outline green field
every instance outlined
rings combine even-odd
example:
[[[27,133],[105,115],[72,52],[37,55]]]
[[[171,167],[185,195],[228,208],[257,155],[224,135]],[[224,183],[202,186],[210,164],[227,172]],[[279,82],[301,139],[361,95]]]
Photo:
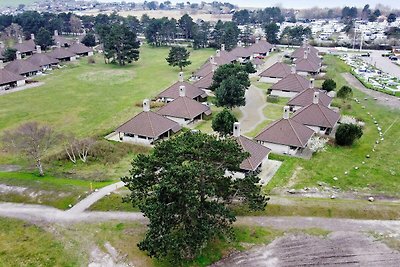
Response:
[[[279,157],[284,160],[280,169],[264,190],[268,193],[272,193],[274,188],[285,186],[289,182],[295,188],[316,187],[318,182],[324,182],[331,186],[335,186],[346,191],[356,190],[365,194],[400,197],[400,165],[398,164],[400,156],[400,150],[395,148],[400,144],[400,111],[376,104],[372,98],[364,100],[366,95],[354,89],[354,97],[360,99],[361,105],[349,100],[346,104],[336,99],[334,104],[340,106],[342,114],[351,115],[366,122],[363,136],[351,147],[338,147],[333,145],[329,146],[326,151],[315,154],[311,160],[305,160],[288,157]],[[346,83],[341,74],[350,71],[348,67],[338,59],[332,56],[327,56],[324,61],[329,65],[327,76],[335,80],[339,88]],[[374,143],[379,137],[377,129],[367,111],[373,114],[385,134],[384,140],[377,145],[374,152],[372,151]],[[337,181],[333,181],[333,177],[338,177]],[[368,160],[365,155],[371,155]]]

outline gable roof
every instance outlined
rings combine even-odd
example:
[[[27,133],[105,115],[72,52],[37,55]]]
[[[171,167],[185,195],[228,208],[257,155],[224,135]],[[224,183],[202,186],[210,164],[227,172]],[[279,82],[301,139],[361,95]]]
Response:
[[[127,133],[149,137],[154,138],[158,137],[170,130],[174,132],[178,132],[182,127],[176,122],[151,111],[143,111],[117,128],[115,132],[120,132]]]
[[[263,65],[264,63],[264,61],[262,59],[258,58],[253,58],[251,61],[251,63],[257,66]]]
[[[306,58],[302,58],[295,61],[297,71],[314,72],[318,72],[320,69],[320,64],[313,60],[308,57]]]
[[[308,51],[308,47],[310,49],[310,53],[308,54],[316,54],[316,56],[319,52],[319,50],[314,47],[310,45],[305,45],[307,46],[302,46],[296,49],[291,55],[292,58],[303,58],[304,56],[304,51]]]
[[[276,83],[272,85],[270,89],[294,92],[301,92],[306,89],[310,88],[310,83],[307,79],[300,75],[296,74],[289,74],[281,80]]]
[[[251,155],[243,161],[240,165],[240,169],[250,171],[255,171],[260,165],[262,162],[268,155],[271,151],[270,149],[248,138],[241,135],[241,136],[235,138],[238,144],[242,147],[244,151],[249,153]]]
[[[60,43],[61,46],[69,45],[68,46],[72,45],[73,41],[69,39],[64,37],[65,36],[56,35],[54,37],[53,35],[54,42],[55,44]]]
[[[81,43],[73,43],[69,48],[68,46],[68,50],[75,54],[85,54],[93,51],[93,49]]]
[[[34,54],[27,59],[25,60],[33,64],[41,67],[51,65],[58,64],[59,62],[59,60],[55,58],[53,58],[46,54],[42,53],[38,53]]]
[[[25,77],[22,76],[9,71],[5,69],[0,69],[0,85],[2,85],[18,81],[23,80],[25,80]]]
[[[211,65],[210,61],[208,61],[202,65],[194,74],[194,76],[199,77],[204,77],[210,73],[212,72],[213,68],[212,63]]]
[[[255,140],[272,143],[298,147],[305,147],[311,137],[313,136],[314,132],[313,130],[302,124],[297,122],[290,118],[288,119],[283,119],[283,118],[272,123],[268,126],[259,134],[255,138]]]
[[[193,99],[198,97],[202,97],[202,98],[206,97],[206,93],[201,89],[189,83],[184,81],[182,82],[178,81],[163,91],[157,96],[160,98],[170,98],[175,99],[179,97],[179,92],[180,86],[185,86],[185,92],[187,96],[188,97]]]
[[[250,57],[252,54],[252,52],[247,48],[240,46],[238,46],[231,50],[230,53],[237,58],[243,58]]]
[[[219,53],[219,57],[217,53],[216,54],[214,57],[214,60],[217,65],[221,65],[228,64],[236,60],[236,56],[230,52],[225,50],[221,50]]]
[[[191,120],[203,113],[207,115],[211,115],[211,111],[209,107],[194,100],[190,98],[186,97],[179,97],[160,108],[157,112],[162,115],[167,116],[178,118],[182,118]]]
[[[261,77],[268,77],[279,78],[283,78],[290,74],[291,74],[291,67],[288,65],[284,63],[280,62],[277,62],[258,75]]]
[[[74,57],[77,55],[73,53],[64,48],[56,48],[53,50],[48,54],[49,56],[60,60],[61,59],[69,58]]]
[[[213,81],[214,72],[210,72],[205,76],[200,79],[201,80],[196,81],[193,85],[201,89],[207,89],[212,85]]]
[[[36,50],[36,45],[34,41],[35,40],[30,39],[30,40],[24,41],[21,43],[17,43],[12,47],[21,53],[28,53],[32,52]]]
[[[319,90],[315,88],[309,88],[301,92],[294,97],[289,100],[287,104],[293,106],[298,106],[303,107],[308,105],[312,103],[313,102],[314,94],[315,92],[319,92],[319,102],[326,107],[330,105],[333,99],[333,98],[329,96],[323,91]]]
[[[9,71],[17,74],[22,75],[27,73],[40,71],[40,66],[36,65],[33,64],[25,60],[20,59],[16,59],[7,64],[4,68]]]
[[[252,53],[264,54],[269,52],[273,47],[274,46],[267,41],[265,40],[259,40],[259,41],[255,43],[248,47],[249,51]]]
[[[302,108],[295,113],[292,118],[295,121],[306,125],[322,127],[333,128],[340,118],[340,114],[334,111],[323,105],[319,104],[313,104],[313,103]]]

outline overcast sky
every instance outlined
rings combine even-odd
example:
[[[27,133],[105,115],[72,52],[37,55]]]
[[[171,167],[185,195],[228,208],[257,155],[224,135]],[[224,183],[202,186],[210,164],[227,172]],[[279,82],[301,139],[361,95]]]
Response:
[[[371,7],[373,7],[377,4],[381,3],[385,5],[394,8],[400,8],[400,0],[340,0],[326,1],[298,0],[218,0],[224,2],[229,2],[240,6],[241,7],[256,7],[281,6],[287,8],[308,8],[317,6],[320,7],[342,7],[347,5],[350,6],[355,6],[362,7],[366,4],[370,4]],[[203,0],[169,0],[174,3],[180,2],[184,2],[199,3]],[[97,0],[103,2],[110,2],[121,1],[123,0]],[[142,0],[124,0],[127,2],[142,2]],[[159,2],[163,2],[165,0],[156,0]],[[207,2],[212,2],[212,0],[204,0]]]

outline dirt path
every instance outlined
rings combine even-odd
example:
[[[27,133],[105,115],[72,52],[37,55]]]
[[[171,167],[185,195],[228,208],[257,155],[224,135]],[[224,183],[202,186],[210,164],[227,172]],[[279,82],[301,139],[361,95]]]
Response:
[[[400,109],[400,99],[397,97],[386,94],[366,88],[360,81],[351,74],[349,73],[343,73],[342,75],[349,84],[353,87],[374,98],[376,98],[376,100],[379,104],[387,106],[393,108]]]

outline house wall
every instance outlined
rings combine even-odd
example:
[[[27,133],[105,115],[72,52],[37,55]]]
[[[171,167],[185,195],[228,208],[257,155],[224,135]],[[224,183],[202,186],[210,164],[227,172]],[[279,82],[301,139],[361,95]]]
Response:
[[[121,142],[124,142],[144,144],[149,145],[156,140],[158,139],[151,138],[146,138],[140,137],[137,135],[131,136],[127,136],[123,133],[120,133],[120,138],[122,138]]]
[[[70,61],[76,61],[77,60],[76,56],[72,57],[71,56]]]
[[[91,52],[88,52],[88,56],[93,56],[94,55],[93,51],[89,51]]]
[[[282,78],[277,78],[265,77],[261,77],[259,81],[261,82],[270,83],[276,83],[280,81],[281,79]]]
[[[278,90],[271,90],[271,95],[282,97],[291,98],[297,95],[299,93],[295,92],[289,92]]]
[[[24,80],[19,80],[21,81],[17,81],[17,86],[21,86],[25,85],[26,81]]]
[[[261,144],[270,149],[275,153],[282,154],[287,154],[292,155],[296,153],[296,150],[290,149],[290,146],[279,144],[272,143],[266,142],[261,142]]]
[[[182,118],[178,118],[169,116],[165,116],[168,118],[178,123],[182,126],[187,125],[191,122],[193,121],[190,120],[186,120]]]

